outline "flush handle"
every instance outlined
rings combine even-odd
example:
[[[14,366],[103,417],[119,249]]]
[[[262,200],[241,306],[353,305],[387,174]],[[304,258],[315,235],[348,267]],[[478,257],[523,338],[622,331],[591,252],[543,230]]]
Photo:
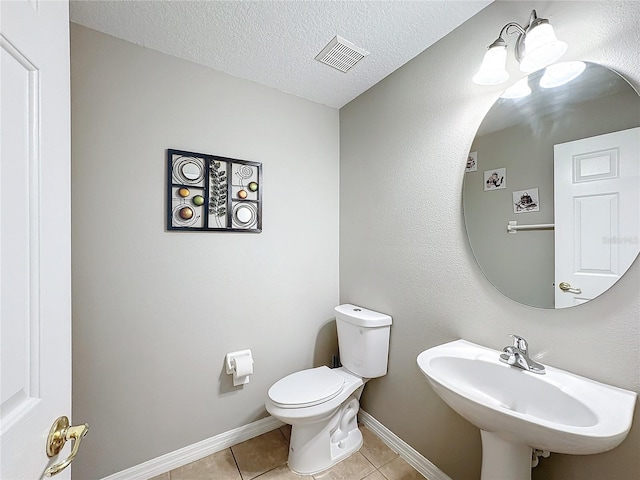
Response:
[[[62,462],[53,465],[45,470],[45,476],[48,477],[54,476],[69,466],[76,456],[78,452],[82,438],[87,434],[89,428],[88,424],[77,426],[69,426],[69,419],[65,416],[61,416],[53,423],[47,439],[46,453],[50,458],[56,456],[62,449],[68,440],[73,440],[72,450],[68,458]]]

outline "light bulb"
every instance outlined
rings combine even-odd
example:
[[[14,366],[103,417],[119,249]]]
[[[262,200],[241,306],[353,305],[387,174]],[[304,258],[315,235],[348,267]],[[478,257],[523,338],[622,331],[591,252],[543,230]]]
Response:
[[[520,64],[520,70],[529,73],[540,69],[554,62],[566,52],[567,48],[567,43],[557,40],[552,26],[546,21],[531,28],[526,34],[524,40],[524,57]]]
[[[509,79],[509,75],[505,68],[507,52],[506,51],[506,45],[497,45],[489,48],[485,54],[479,70],[473,78],[473,82],[480,85],[496,85],[504,82]]]
[[[509,99],[516,99],[525,97],[531,94],[531,90],[528,83],[528,78],[526,77],[520,80],[510,87],[502,94],[500,98]]]
[[[546,67],[545,72],[540,81],[540,86],[543,88],[554,88],[568,83],[579,76],[585,69],[587,65],[583,62],[575,61],[563,62]]]

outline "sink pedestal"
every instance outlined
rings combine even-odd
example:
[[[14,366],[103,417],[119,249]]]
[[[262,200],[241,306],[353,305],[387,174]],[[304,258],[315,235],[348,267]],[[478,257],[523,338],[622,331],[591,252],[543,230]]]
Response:
[[[504,440],[493,433],[481,430],[482,452],[481,480],[496,480],[500,479],[509,480],[531,480],[531,465],[532,451],[531,447]]]

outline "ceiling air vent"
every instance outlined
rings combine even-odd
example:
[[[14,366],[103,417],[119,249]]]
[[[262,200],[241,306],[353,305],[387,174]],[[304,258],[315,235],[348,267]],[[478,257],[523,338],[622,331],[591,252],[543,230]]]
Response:
[[[370,54],[367,51],[336,35],[319,54],[314,58],[317,60],[345,73],[363,58]]]

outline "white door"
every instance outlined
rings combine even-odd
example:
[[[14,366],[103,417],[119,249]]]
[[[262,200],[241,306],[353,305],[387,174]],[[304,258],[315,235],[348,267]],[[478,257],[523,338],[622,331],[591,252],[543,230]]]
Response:
[[[554,146],[555,244],[555,307],[560,308],[580,304],[603,293],[625,273],[638,254],[640,230],[640,127],[561,144]]]
[[[57,417],[71,414],[70,191],[70,133],[69,36],[68,3],[61,1],[26,0],[13,1],[1,0],[0,5],[1,89],[0,110],[0,314],[0,478],[4,480],[41,479],[46,468],[66,458],[74,442],[68,442],[63,451],[51,460],[46,453],[46,442],[50,428]],[[71,478],[67,468],[57,478]]]

